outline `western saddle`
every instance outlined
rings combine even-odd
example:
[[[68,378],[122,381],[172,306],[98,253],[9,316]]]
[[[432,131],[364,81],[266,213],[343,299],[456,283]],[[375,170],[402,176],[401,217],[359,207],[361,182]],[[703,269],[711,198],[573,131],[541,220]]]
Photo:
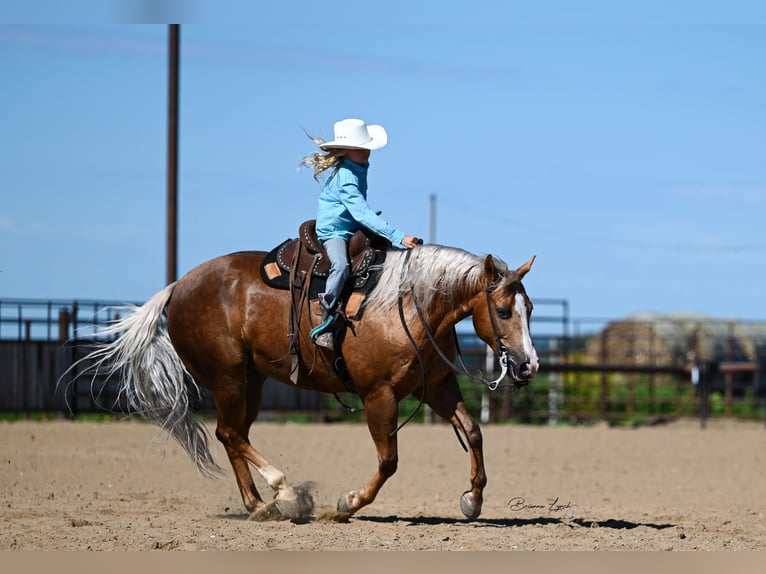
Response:
[[[317,298],[324,289],[330,266],[330,261],[316,234],[316,220],[307,220],[299,226],[299,237],[286,240],[268,253],[261,267],[261,277],[267,285],[275,288],[290,290],[291,299],[289,331],[291,353],[293,357],[293,369],[291,380],[296,383],[300,351],[298,334],[303,310],[308,308],[308,302]],[[384,261],[386,251],[393,246],[388,240],[363,228],[356,232],[348,243],[350,270],[349,278],[339,302],[346,318],[360,319],[365,295],[375,284],[376,275],[371,267],[380,265]],[[311,325],[311,314],[309,310],[309,322]]]

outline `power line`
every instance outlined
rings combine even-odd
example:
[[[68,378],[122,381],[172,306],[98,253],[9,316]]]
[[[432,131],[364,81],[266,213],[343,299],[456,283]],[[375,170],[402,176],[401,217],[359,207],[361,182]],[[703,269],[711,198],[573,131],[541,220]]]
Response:
[[[649,251],[669,251],[695,253],[716,253],[739,254],[766,251],[766,243],[742,244],[698,243],[669,242],[665,241],[650,241],[600,236],[532,224],[522,219],[516,219],[503,215],[503,211],[486,209],[478,210],[474,207],[460,202],[456,202],[448,199],[446,203],[456,207],[463,214],[469,214],[485,220],[492,220],[503,225],[516,229],[521,228],[548,235],[560,237],[564,239],[591,243],[602,246],[610,246]]]

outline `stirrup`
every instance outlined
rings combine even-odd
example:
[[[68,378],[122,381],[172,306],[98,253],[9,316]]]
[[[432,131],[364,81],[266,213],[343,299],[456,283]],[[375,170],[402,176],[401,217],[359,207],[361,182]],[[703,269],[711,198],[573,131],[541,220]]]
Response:
[[[325,331],[317,336],[314,340],[315,345],[331,350],[334,350],[334,334],[329,331]]]
[[[328,312],[323,309],[323,316],[326,312],[326,317],[324,317],[321,323],[315,327],[310,331],[309,335],[312,340],[316,339],[317,336],[329,330],[334,322],[335,317],[334,313]]]

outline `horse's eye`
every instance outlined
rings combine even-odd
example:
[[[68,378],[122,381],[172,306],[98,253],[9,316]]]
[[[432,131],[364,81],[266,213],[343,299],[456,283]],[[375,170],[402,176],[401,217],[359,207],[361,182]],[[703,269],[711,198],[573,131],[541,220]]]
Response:
[[[509,307],[497,307],[496,312],[499,318],[503,320],[506,320],[511,318],[512,314],[512,309]]]

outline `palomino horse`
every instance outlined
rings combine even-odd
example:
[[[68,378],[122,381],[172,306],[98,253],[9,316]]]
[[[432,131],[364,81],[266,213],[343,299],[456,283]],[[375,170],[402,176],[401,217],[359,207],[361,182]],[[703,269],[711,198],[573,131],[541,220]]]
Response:
[[[190,402],[198,382],[209,389],[217,407],[216,437],[222,442],[232,466],[244,505],[253,517],[305,518],[311,510],[288,483],[284,474],[263,457],[249,442],[249,429],[259,413],[263,385],[267,376],[290,385],[291,359],[287,334],[291,301],[288,292],[265,286],[259,272],[265,252],[238,252],[203,263],[107,328],[107,333],[119,336],[90,354],[97,372],[121,375],[121,389],[132,408],[167,431],[183,446],[201,472],[212,475],[222,472],[210,454],[207,432],[191,413]],[[481,432],[464,405],[453,362],[459,354],[453,327],[471,315],[476,333],[500,356],[513,385],[523,385],[535,376],[539,361],[530,337],[529,324],[532,305],[521,282],[533,263],[534,257],[514,271],[493,256],[477,256],[456,248],[421,244],[410,251],[390,250],[381,268],[379,282],[366,299],[361,320],[351,320],[342,345],[347,371],[364,408],[367,424],[378,454],[378,468],[368,483],[338,499],[338,516],[348,517],[370,503],[397,468],[398,403],[409,394],[421,399],[465,437],[471,458],[470,487],[460,498],[460,509],[469,520],[480,516],[486,480]],[[308,338],[308,312],[298,333],[302,355],[312,358],[300,370],[295,384],[300,388],[336,393],[348,390],[332,366],[334,352],[314,346]],[[273,502],[265,503],[254,483],[249,466],[253,466],[276,492]]]

